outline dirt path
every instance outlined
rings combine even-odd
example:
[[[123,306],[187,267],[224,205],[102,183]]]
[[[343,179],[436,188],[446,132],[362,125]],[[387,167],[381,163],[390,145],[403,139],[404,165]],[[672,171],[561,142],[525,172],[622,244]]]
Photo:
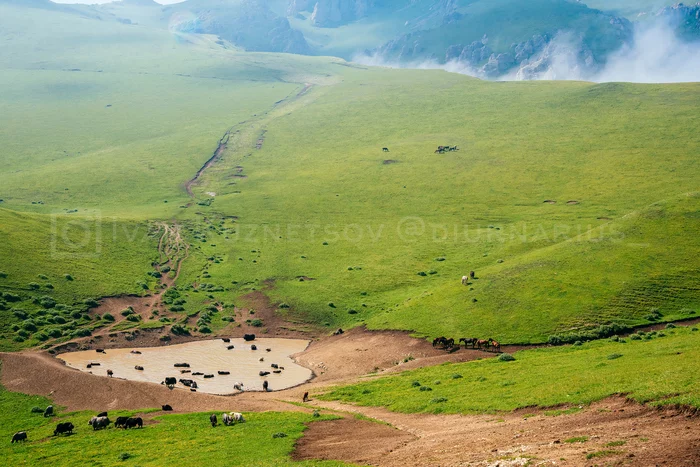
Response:
[[[309,405],[353,412],[391,424],[395,429],[386,428],[378,429],[375,423],[353,419],[312,424],[297,445],[295,459],[331,459],[390,467],[409,466],[589,466],[597,465],[672,466],[700,466],[700,419],[677,411],[661,411],[630,402],[619,396],[601,401],[570,415],[548,416],[541,410],[524,410],[499,415],[449,415],[397,414],[378,408],[367,408],[312,401]],[[383,449],[370,441],[367,445],[363,441],[370,433],[380,438]]]
[[[227,148],[227,147],[233,128],[229,128],[220,139],[216,149],[212,155],[196,173],[193,178],[186,182],[185,187],[188,194],[193,199],[194,195],[192,191],[192,187],[198,180],[204,172],[206,170],[211,166],[218,161]]]

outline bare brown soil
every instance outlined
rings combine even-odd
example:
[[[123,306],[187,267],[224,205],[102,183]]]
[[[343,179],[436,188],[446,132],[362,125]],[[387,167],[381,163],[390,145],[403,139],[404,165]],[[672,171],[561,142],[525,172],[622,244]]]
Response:
[[[408,466],[588,466],[600,465],[629,466],[700,466],[700,418],[688,416],[679,411],[661,411],[626,401],[623,397],[615,397],[593,404],[571,415],[547,416],[540,410],[530,410],[498,415],[445,415],[399,414],[376,408],[363,408],[330,403],[317,404],[340,410],[356,412],[391,424],[399,430],[378,430],[373,423],[356,421],[312,424],[298,444],[295,457],[307,459],[332,459],[391,467]],[[382,449],[371,442],[371,434],[375,434],[387,448]],[[576,437],[588,437],[584,442],[566,442]],[[410,440],[405,434],[415,436]]]

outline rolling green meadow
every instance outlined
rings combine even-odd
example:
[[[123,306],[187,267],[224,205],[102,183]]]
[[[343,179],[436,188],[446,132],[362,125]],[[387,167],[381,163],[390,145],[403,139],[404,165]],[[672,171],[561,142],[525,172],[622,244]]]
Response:
[[[22,295],[19,303],[2,298],[5,341],[13,339],[22,321],[11,311],[44,312],[36,303],[47,295],[68,308],[94,297],[147,293],[158,285],[147,274],[157,256],[158,221],[180,225],[191,248],[177,285],[187,297],[183,312],[195,316],[209,300],[245,306],[248,292],[261,289],[291,320],[326,329],[364,325],[372,329],[403,329],[428,338],[440,335],[492,337],[506,343],[546,342],[549,336],[615,322],[628,326],[693,317],[699,306],[698,181],[698,85],[595,84],[580,82],[487,82],[439,71],[368,68],[331,58],[245,52],[207,35],[175,35],[156,27],[105,23],[74,15],[37,11],[31,21],[15,7],[4,5],[4,47],[0,104],[2,249],[0,286],[6,293]],[[193,199],[184,186],[211,157],[225,132],[230,135],[225,149],[192,186]],[[41,24],[58,14],[62,25],[49,41]],[[56,245],[81,253],[56,261]],[[29,330],[10,346],[36,345]],[[458,151],[435,155],[437,145],[458,146]],[[478,277],[465,287],[459,280],[471,270]],[[193,293],[202,282],[210,285],[207,295]],[[48,290],[36,276],[43,274],[54,288]]]
[[[112,427],[94,432],[87,422],[95,414],[88,412],[60,412],[58,417],[44,418],[41,413],[30,413],[33,407],[45,408],[51,402],[45,398],[14,393],[0,387],[0,401],[2,426],[0,436],[3,440],[12,438],[13,433],[24,430],[30,433],[29,441],[17,444],[2,443],[0,453],[9,465],[30,466],[44,461],[59,466],[73,466],[78,458],[82,462],[97,466],[121,464],[128,465],[155,466],[163,465],[163,459],[194,459],[215,465],[256,466],[284,465],[307,466],[338,466],[351,464],[328,461],[292,461],[289,456],[297,439],[301,437],[307,423],[332,418],[327,416],[313,418],[311,414],[296,412],[280,413],[272,412],[245,414],[246,422],[229,427],[222,425],[211,428],[208,413],[200,413],[157,416],[142,429],[123,430]],[[57,423],[71,421],[76,427],[72,435],[52,436]],[[109,416],[114,420],[119,416],[137,416],[132,412],[115,412]],[[272,438],[276,433],[284,433],[286,437]]]

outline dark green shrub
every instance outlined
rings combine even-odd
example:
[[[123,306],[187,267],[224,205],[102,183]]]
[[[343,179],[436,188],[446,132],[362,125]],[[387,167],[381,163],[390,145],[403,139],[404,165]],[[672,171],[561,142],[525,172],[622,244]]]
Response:
[[[19,336],[16,336],[12,339],[16,342],[21,343],[25,341],[25,338],[22,337],[18,335]]]
[[[119,454],[119,459],[120,461],[124,461],[129,459],[133,456],[130,453],[126,452]]]
[[[92,299],[87,299],[83,302],[88,308],[95,308],[99,306],[99,304],[96,300]]]
[[[287,434],[282,432],[277,432],[279,433],[274,433],[272,436],[272,438],[283,438],[287,437]]]
[[[437,274],[437,271],[435,270],[430,270],[429,269],[428,274],[431,275]]]
[[[38,276],[37,277],[42,280],[48,280],[48,277],[46,275],[42,274],[38,274]]]
[[[35,334],[35,338],[43,342],[47,340],[48,340],[49,337],[44,333],[42,332],[38,332],[40,333]]]
[[[27,330],[21,329],[16,333],[21,337],[26,338],[27,338],[31,335],[30,334]]]
[[[419,390],[424,392],[427,391],[432,391],[432,388],[431,388],[427,386],[421,386]]]
[[[79,319],[82,317],[82,313],[81,312],[76,310],[71,312],[70,315],[73,319]]]
[[[20,309],[13,309],[13,311],[12,311],[15,317],[22,320],[27,319],[28,315],[24,310]]]
[[[672,323],[668,323],[665,327],[667,328],[665,329],[671,329],[676,328],[676,325]]]
[[[16,302],[21,300],[21,296],[8,292],[4,292],[3,294],[2,292],[2,297],[5,301],[10,302]]]
[[[40,285],[38,283],[32,282],[28,284],[28,287],[33,290],[36,290],[40,288]]]
[[[8,274],[6,272],[2,271],[0,271],[0,278],[7,278],[8,276]]]
[[[435,258],[435,260],[436,261],[440,262],[445,261],[445,258],[443,257],[439,257]]]
[[[256,327],[262,327],[263,325],[263,321],[259,319],[254,319],[250,321],[250,325]]]
[[[131,322],[137,322],[141,321],[141,316],[137,314],[134,314],[127,316],[126,319]]]
[[[185,327],[179,324],[176,324],[171,327],[171,332],[176,335],[181,335],[185,336],[186,335],[190,335],[190,334],[189,330]]]
[[[55,307],[57,303],[52,297],[48,296],[45,296],[40,299],[39,303],[42,307],[46,309],[50,309]]]
[[[174,305],[170,307],[170,311],[173,312],[181,312],[185,310],[185,309],[183,306],[179,305]]]
[[[78,337],[86,337],[91,335],[91,331],[88,329],[84,328],[82,329],[78,329],[72,332],[71,336],[75,338]]]
[[[348,310],[348,314],[357,314],[357,310],[351,308],[351,309]]]
[[[422,384],[418,381],[413,381],[411,384],[412,387],[420,387],[421,385]]]
[[[443,403],[448,401],[448,399],[444,397],[437,397],[439,398],[435,398],[430,401],[432,403]]]
[[[72,281],[75,279],[69,274],[65,274],[64,277],[67,281]]]
[[[33,332],[37,331],[37,327],[34,321],[30,319],[26,319],[22,324],[22,328],[27,331],[32,332]]]
[[[332,308],[336,308],[335,304],[333,302],[329,302],[328,305],[328,306]]]
[[[203,326],[199,328],[199,332],[208,334],[212,332],[212,330],[207,326]]]
[[[55,324],[64,324],[66,323],[66,319],[64,317],[60,316],[55,316],[53,319]]]
[[[134,314],[135,313],[132,307],[130,306],[120,312],[121,315],[126,317]]]
[[[507,353],[503,353],[499,355],[498,360],[502,362],[506,362],[515,361],[515,357],[512,355]]]
[[[31,412],[32,413],[38,413],[42,414],[44,413],[44,409],[34,406],[36,407],[32,407]]]
[[[58,338],[62,336],[63,334],[61,330],[56,328],[52,328],[47,330],[47,334],[52,338]]]
[[[623,356],[622,354],[614,353],[612,354],[611,354],[606,357],[608,360],[612,360],[617,359]]]
[[[463,376],[460,374],[454,374],[450,377],[453,379],[461,379]]]
[[[50,289],[54,289],[54,286],[50,283],[48,283],[44,285],[45,288]]]
[[[425,277],[426,275],[427,277],[427,273],[425,271],[421,271],[417,273],[417,275]]]

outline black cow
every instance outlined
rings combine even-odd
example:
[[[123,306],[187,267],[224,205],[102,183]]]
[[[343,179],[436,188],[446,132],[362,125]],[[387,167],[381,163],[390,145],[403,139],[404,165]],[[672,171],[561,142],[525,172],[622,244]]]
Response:
[[[128,418],[123,426],[124,429],[135,428],[135,427],[142,428],[143,426],[143,421],[141,417],[137,417],[133,418],[132,417]]]
[[[162,406],[162,410],[165,411],[171,411],[173,410],[171,406],[167,404],[163,405]]]
[[[273,364],[272,362],[271,367],[277,369],[279,368],[278,364],[274,363]]]
[[[385,147],[381,149],[383,150],[381,151],[385,152],[389,152],[389,149],[386,147]]]
[[[189,379],[180,379],[179,382],[185,386],[190,387],[192,386],[193,380]]]
[[[196,376],[200,376],[204,374],[201,372],[193,372],[192,375]]]
[[[251,350],[257,350],[257,346],[254,344],[251,345]]]
[[[212,426],[212,427],[216,427],[217,423],[217,418],[215,414],[211,414],[210,417],[210,422]]]
[[[103,411],[105,412],[102,412],[98,414],[97,413],[97,417],[106,417],[108,416],[108,412],[107,411]]]
[[[54,415],[54,410],[52,405],[49,405],[45,410],[43,415],[44,417],[48,417]]]
[[[231,350],[234,349],[234,345],[229,345],[228,347],[227,345],[227,350]]]
[[[113,377],[113,371],[110,369],[107,370],[107,374],[109,377]]]
[[[309,395],[308,391],[304,393],[303,398],[303,402],[307,402],[309,399]]]
[[[136,365],[135,368],[135,370],[142,371],[144,370],[144,367],[139,365]]]
[[[174,377],[166,377],[164,382],[166,383],[164,384],[170,388],[171,388],[177,383],[177,379]]]
[[[106,353],[104,349],[101,349],[97,348],[99,349],[95,349],[97,353]]]
[[[273,350],[271,348],[267,348],[265,349],[267,352],[271,352]]]
[[[230,375],[230,372],[228,371],[218,371],[217,373],[220,375]]]
[[[115,428],[117,428],[121,426],[124,427],[126,422],[129,418],[130,417],[124,416],[120,416],[119,418],[118,416],[114,424]]]
[[[244,334],[244,337],[243,337],[245,341],[251,341],[255,340],[255,334]]]
[[[206,379],[210,378],[214,378],[214,374],[206,374],[202,376]]]
[[[260,371],[259,374],[259,376],[263,377],[268,375],[271,373],[268,371]]]
[[[196,390],[198,387],[197,383],[196,381],[192,381],[191,386],[190,386],[192,390]]]
[[[58,424],[54,432],[54,436],[55,436],[66,433],[72,433],[74,428],[74,425],[70,422],[64,422]]]
[[[267,392],[268,390],[268,384],[269,384],[267,380],[263,381],[263,390]]]
[[[137,350],[133,350],[129,353],[134,354],[141,354],[143,353]]]
[[[469,278],[475,279],[475,271],[470,271],[469,276],[471,277]]]
[[[222,338],[222,341],[226,343],[230,343],[230,338]]]
[[[190,364],[186,363],[176,363],[175,362],[174,367],[181,368],[179,367],[185,368],[189,368],[190,366]]]
[[[13,443],[27,440],[27,433],[25,432],[18,432],[13,435],[13,437],[11,443]]]
[[[343,329],[341,328],[337,329],[333,334],[334,335],[340,335],[344,333]]]

